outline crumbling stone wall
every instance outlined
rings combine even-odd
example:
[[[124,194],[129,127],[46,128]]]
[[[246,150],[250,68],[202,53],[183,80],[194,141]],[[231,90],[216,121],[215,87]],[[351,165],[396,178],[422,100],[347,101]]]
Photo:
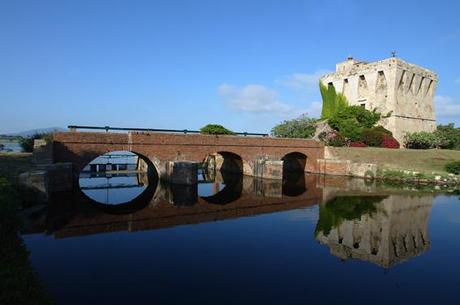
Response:
[[[357,61],[351,58],[336,65],[336,72],[325,75],[320,79],[324,85],[333,84],[337,92],[343,93],[351,105],[360,105],[370,110],[375,109],[385,115],[391,111],[391,117],[381,119],[380,124],[392,132],[394,137],[402,144],[406,132],[434,131],[436,127],[436,121],[433,100],[437,83],[437,76],[434,72],[416,65],[408,63],[396,57],[392,57],[384,60],[370,63]]]

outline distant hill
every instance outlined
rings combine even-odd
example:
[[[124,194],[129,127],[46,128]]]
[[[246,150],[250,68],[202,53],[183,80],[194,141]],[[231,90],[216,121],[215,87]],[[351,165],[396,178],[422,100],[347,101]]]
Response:
[[[42,134],[46,133],[59,132],[66,131],[66,129],[59,127],[48,127],[50,128],[46,128],[34,129],[20,132],[5,134],[8,136],[15,136],[26,137],[30,137],[36,134]]]

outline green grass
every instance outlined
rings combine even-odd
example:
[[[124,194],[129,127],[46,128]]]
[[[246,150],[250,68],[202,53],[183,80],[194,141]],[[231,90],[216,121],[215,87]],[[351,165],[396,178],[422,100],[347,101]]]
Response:
[[[335,157],[344,160],[350,160],[353,162],[376,163],[381,170],[407,170],[430,174],[434,172],[441,174],[447,174],[444,167],[446,163],[460,160],[460,151],[450,150],[440,150],[436,149],[424,150],[396,149],[375,148],[329,147],[328,148]]]

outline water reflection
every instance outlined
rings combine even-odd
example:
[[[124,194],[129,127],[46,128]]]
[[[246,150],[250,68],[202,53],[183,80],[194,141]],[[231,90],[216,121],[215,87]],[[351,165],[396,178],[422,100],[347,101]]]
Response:
[[[114,151],[99,156],[84,167],[79,176],[79,191],[90,201],[86,202],[108,213],[130,213],[146,206],[156,190],[158,179],[152,165],[142,157],[128,151]]]
[[[331,254],[345,260],[352,258],[371,262],[386,268],[429,250],[430,244],[428,229],[428,222],[433,200],[433,196],[414,196],[390,195],[388,196],[343,196],[334,198],[320,205],[319,212],[319,219],[315,231],[316,239],[322,244],[327,245],[330,249]]]
[[[234,304],[251,303],[278,304],[284,302],[299,304],[362,304],[372,300],[377,304],[404,304],[409,299],[416,304],[458,303],[455,287],[458,283],[460,242],[456,235],[460,224],[449,220],[460,213],[457,197],[439,196],[433,206],[434,195],[408,190],[388,189],[359,180],[303,175],[290,181],[263,180],[241,176],[237,178],[218,173],[211,177],[201,177],[199,186],[182,188],[160,184],[147,196],[142,193],[144,207],[114,214],[94,205],[92,200],[80,192],[55,194],[50,204],[42,214],[36,212],[22,233],[27,246],[31,251],[32,263],[60,304],[110,303],[123,305],[128,297],[131,303],[144,304],[159,303],[163,304],[214,303]],[[318,293],[330,286],[334,293]],[[390,272],[381,268],[392,268]]]
[[[160,184],[151,184],[146,173],[109,174],[105,173],[92,173],[82,176],[80,182],[81,190],[86,196],[59,194],[54,197],[44,223],[36,224],[28,230],[54,232],[55,237],[60,238],[107,232],[148,230],[185,224],[196,223],[290,210],[319,204],[318,219],[314,234],[317,241],[329,247],[332,254],[343,260],[353,258],[370,262],[386,268],[429,250],[430,244],[427,227],[433,196],[414,197],[402,194],[385,193],[371,185],[356,181],[326,178],[319,176],[294,175],[286,176],[284,180],[270,180],[219,172],[210,175],[200,171],[199,185],[187,186]],[[99,209],[90,209],[95,205]]]
[[[117,205],[123,203],[130,202],[141,194],[149,186],[147,173],[143,172],[110,173],[109,173],[103,172],[105,173],[81,173],[79,181],[80,190],[87,196],[93,200],[100,203],[110,205]]]

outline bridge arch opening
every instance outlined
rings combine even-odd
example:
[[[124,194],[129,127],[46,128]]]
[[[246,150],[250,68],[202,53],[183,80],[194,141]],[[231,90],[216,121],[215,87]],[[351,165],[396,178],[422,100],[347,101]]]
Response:
[[[223,151],[218,152],[214,153],[208,155],[203,162],[203,167],[208,173],[217,172],[217,171],[241,175],[243,172],[243,161],[241,157],[237,154],[231,152]]]
[[[127,151],[113,151],[100,155],[87,164],[80,173],[78,182],[80,190],[84,195],[90,199],[92,204],[105,209],[108,212],[120,213],[138,209],[147,205],[154,193],[158,182],[158,173],[153,163],[145,156],[138,153]]]
[[[292,152],[287,154],[282,158],[283,162],[283,183],[282,190],[284,195],[294,197],[298,196],[302,194],[306,191],[305,180],[305,173],[306,169],[307,157],[305,154],[298,152]]]
[[[283,175],[289,173],[304,173],[306,169],[307,157],[305,154],[298,152],[292,152],[287,154],[281,159],[285,162],[283,162]]]

